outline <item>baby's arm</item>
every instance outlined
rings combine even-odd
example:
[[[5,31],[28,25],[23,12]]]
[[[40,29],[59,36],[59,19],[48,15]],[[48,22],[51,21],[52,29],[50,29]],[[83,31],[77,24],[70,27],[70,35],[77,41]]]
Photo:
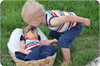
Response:
[[[25,41],[23,39],[20,43],[20,51],[25,54],[29,54],[31,51],[32,50],[27,50],[29,51],[25,50]]]
[[[41,40],[40,43],[42,45],[46,45],[56,42],[58,42],[57,39],[52,39],[54,40]]]
[[[86,26],[90,26],[90,19],[77,16],[71,15],[67,15],[69,16],[64,16],[56,17],[52,18],[50,22],[52,26],[57,26],[66,22],[77,22],[85,24]]]

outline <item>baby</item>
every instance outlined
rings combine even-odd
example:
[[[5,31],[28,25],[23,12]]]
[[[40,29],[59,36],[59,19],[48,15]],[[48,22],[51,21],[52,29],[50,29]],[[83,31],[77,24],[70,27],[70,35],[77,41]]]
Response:
[[[23,29],[23,32],[24,36],[21,36],[20,41],[21,39],[20,44],[20,52],[15,52],[16,58],[20,59],[21,60],[26,60],[24,61],[32,60],[47,59],[51,56],[52,56],[56,53],[57,49],[52,45],[49,45],[54,42],[59,42],[55,39],[51,40],[43,40],[39,39],[42,37],[38,37],[39,35],[38,36],[38,31],[36,27],[32,26],[31,27],[27,26]],[[40,66],[45,66],[49,63],[43,63],[45,64],[40,64]]]
[[[34,60],[45,59],[43,58],[48,59],[48,57],[52,56],[56,53],[57,49],[52,45],[49,45],[54,42],[59,42],[55,39],[51,40],[41,40],[39,34],[38,36],[38,31],[36,27],[32,26],[31,27],[27,26],[23,29],[24,38],[22,35],[20,39],[21,40],[20,43],[20,52],[17,52],[15,53],[17,58],[23,60],[27,61],[28,60]],[[45,64],[40,64],[40,66],[45,66],[49,63],[43,63]]]
[[[36,27],[32,26],[31,27],[27,26],[23,29],[24,36],[25,38],[25,40],[21,40],[20,44],[20,48],[21,52],[25,54],[28,54],[33,51],[31,50],[30,49],[39,45],[48,45],[54,42],[59,42],[55,39],[51,40],[40,40],[39,42],[38,37],[38,31]]]

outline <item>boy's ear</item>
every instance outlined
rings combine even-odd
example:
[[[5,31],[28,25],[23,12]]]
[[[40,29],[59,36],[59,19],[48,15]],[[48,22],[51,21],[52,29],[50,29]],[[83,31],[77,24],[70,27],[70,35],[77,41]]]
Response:
[[[40,17],[36,19],[39,21],[43,21],[42,20]]]

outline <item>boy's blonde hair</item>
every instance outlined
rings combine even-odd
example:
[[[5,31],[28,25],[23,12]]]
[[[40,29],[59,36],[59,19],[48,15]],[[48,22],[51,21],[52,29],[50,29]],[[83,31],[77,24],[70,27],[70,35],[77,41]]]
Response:
[[[30,19],[30,20],[28,20],[29,23],[30,21],[42,16],[44,16],[45,15],[45,11],[42,5],[35,1],[29,0],[24,5],[22,10],[22,17],[26,23],[27,21],[26,19],[28,18],[28,19]],[[26,21],[25,20],[26,20]]]

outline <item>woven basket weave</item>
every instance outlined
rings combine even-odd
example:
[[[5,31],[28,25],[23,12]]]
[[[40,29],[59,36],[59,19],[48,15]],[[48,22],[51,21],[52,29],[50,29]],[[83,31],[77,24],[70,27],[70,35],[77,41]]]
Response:
[[[52,56],[47,59],[43,59],[35,61],[34,60],[30,61],[26,61],[20,60],[15,57],[9,49],[9,52],[11,56],[15,63],[15,66],[39,66],[39,65],[44,63],[48,63],[48,65],[46,66],[53,66],[54,61],[56,57],[56,53]]]

